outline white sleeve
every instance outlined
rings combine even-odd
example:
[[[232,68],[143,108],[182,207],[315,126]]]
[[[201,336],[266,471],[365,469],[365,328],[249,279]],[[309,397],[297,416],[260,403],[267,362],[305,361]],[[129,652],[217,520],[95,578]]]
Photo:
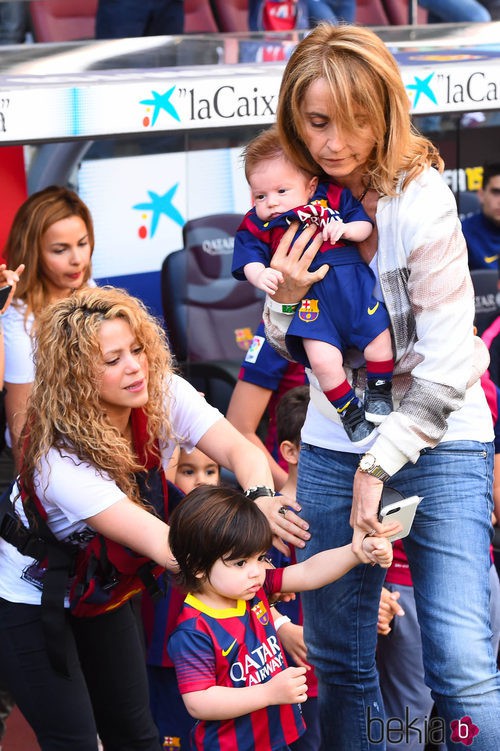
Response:
[[[57,537],[64,534],[64,519],[74,524],[90,517],[106,509],[125,496],[124,493],[106,473],[101,473],[94,467],[78,459],[68,451],[61,453],[53,447],[42,461],[40,473],[35,476],[35,489],[47,511],[51,528]],[[193,448],[210,427],[224,416],[217,409],[209,405],[203,397],[187,381],[175,375],[169,381],[169,391],[171,422],[174,433],[174,440],[164,447],[162,453],[162,462],[165,467],[177,442],[189,450]]]
[[[68,453],[52,448],[42,461],[40,474],[35,475],[35,490],[47,511],[49,524],[57,537],[63,526],[63,517],[73,524],[88,518],[106,509],[125,496],[124,493],[108,475],[98,472],[96,468]]]
[[[163,464],[167,465],[176,444],[189,451],[193,449],[211,426],[224,417],[220,411],[208,404],[204,397],[185,379],[177,375],[171,375],[168,384],[168,397],[170,401],[170,415],[174,438],[162,452]]]
[[[24,307],[19,307],[13,304],[8,309],[2,318],[4,331],[5,365],[4,380],[10,383],[17,384],[32,383],[34,379],[34,364],[32,339],[29,333],[34,319],[29,316],[26,324],[24,318]]]

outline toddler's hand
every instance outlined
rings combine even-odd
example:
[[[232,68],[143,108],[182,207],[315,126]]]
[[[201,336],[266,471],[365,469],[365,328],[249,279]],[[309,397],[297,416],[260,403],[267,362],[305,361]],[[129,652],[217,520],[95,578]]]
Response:
[[[272,703],[276,705],[285,704],[294,704],[301,703],[307,700],[306,668],[302,667],[290,667],[275,675],[269,682],[269,688],[272,684]]]
[[[393,558],[392,546],[388,539],[384,537],[370,536],[366,536],[363,541],[362,546],[363,551],[373,565],[378,564],[383,568],[387,568],[391,565]]]
[[[307,648],[304,641],[303,632],[303,627],[291,622],[282,624],[279,630],[279,637],[285,649],[293,661],[296,665],[304,667],[309,671],[310,667],[307,661]]]
[[[377,625],[377,633],[380,635],[387,635],[392,630],[390,625],[395,615],[402,616],[406,615],[403,609],[398,602],[401,593],[397,591],[392,592],[385,587],[382,587],[381,596],[379,604],[378,620]]]

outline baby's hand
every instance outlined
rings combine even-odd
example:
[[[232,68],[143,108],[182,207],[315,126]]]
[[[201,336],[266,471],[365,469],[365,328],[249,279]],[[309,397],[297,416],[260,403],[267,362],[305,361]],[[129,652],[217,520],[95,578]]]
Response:
[[[283,283],[283,276],[281,272],[268,267],[263,269],[257,277],[256,286],[271,296],[277,291],[279,284]]]
[[[373,565],[378,564],[383,568],[387,568],[391,565],[393,558],[392,546],[388,539],[384,537],[370,536],[366,536],[363,541],[362,544],[363,551],[369,559]]]
[[[306,668],[302,667],[289,667],[274,676],[269,682],[269,689],[272,685],[272,703],[276,705],[301,703],[307,700]]]
[[[329,243],[333,245],[343,236],[346,229],[346,226],[340,217],[333,217],[323,229],[322,233],[324,241]]]

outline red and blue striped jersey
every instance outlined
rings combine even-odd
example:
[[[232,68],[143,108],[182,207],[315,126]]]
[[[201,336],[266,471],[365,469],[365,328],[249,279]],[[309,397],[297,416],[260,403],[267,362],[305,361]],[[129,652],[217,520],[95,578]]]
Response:
[[[235,608],[222,610],[211,609],[191,594],[187,596],[175,630],[169,641],[168,648],[170,656],[174,663],[181,694],[203,690],[215,685],[237,688],[250,686],[265,682],[287,667],[285,656],[273,624],[267,594],[280,591],[283,569],[275,569],[267,572],[265,584],[250,601],[239,600]],[[218,721],[198,721],[192,731],[193,747],[200,751],[273,751],[284,747],[298,738],[305,730],[299,705],[287,704],[267,707],[233,719]]]
[[[304,217],[306,206],[290,210],[266,222],[258,218],[254,207],[247,212],[238,229],[235,237],[232,267],[232,275],[239,280],[246,280],[243,270],[246,263],[259,262],[268,267],[271,259],[283,235],[286,231],[291,221],[300,219],[304,227],[306,222]],[[345,223],[353,221],[366,221],[373,224],[360,202],[354,197],[350,191],[327,181],[319,182],[318,187],[310,203],[316,202],[338,213]],[[319,251],[323,254],[333,248],[337,249],[347,246],[353,246],[350,242],[341,238],[333,246],[325,241]],[[325,261],[323,256],[319,256],[321,266]]]

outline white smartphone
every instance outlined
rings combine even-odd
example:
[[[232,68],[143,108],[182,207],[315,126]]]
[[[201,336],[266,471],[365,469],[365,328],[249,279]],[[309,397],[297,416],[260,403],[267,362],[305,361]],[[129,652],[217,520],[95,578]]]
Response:
[[[387,538],[392,542],[405,537],[409,534],[418,505],[421,501],[423,497],[415,496],[404,498],[401,493],[387,486],[382,493],[381,506],[379,513],[379,521],[383,524],[388,524],[396,521],[400,523],[403,527],[401,531]]]

